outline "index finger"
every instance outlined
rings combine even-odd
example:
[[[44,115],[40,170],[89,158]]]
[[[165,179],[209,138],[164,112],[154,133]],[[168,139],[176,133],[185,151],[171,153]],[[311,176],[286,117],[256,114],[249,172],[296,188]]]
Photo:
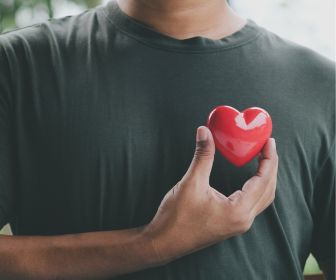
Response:
[[[274,167],[277,167],[278,157],[276,149],[276,144],[274,138],[269,138],[265,144],[261,152],[261,156],[256,174],[256,176],[263,178],[268,176],[268,173],[269,175],[271,171],[274,171]]]
[[[275,141],[272,137],[265,144],[261,153],[262,157],[259,163],[258,168],[255,175],[246,181],[241,191],[242,191],[243,195],[238,196],[239,204],[244,205],[249,211],[255,208],[256,212],[259,212],[258,209],[263,207],[265,203],[263,200],[264,196],[273,192],[275,188],[275,184],[272,183],[276,179],[278,163],[278,158],[276,150]]]

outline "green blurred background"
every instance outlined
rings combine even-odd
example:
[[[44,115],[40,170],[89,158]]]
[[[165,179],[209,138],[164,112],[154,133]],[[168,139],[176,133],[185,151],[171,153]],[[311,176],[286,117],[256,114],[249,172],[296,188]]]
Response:
[[[22,27],[46,20],[49,18],[58,17],[79,13],[86,9],[94,7],[101,4],[105,4],[108,0],[0,0],[0,33],[8,31],[12,29]],[[230,2],[233,8],[237,10],[243,15],[252,18],[256,18],[257,22],[275,31],[281,35],[294,40],[293,38],[297,39],[297,34],[293,33],[293,28],[287,28],[284,22],[279,23],[269,20],[269,26],[266,18],[261,12],[267,14],[268,9],[274,11],[273,7],[278,8],[279,13],[282,13],[284,17],[291,14],[291,2],[287,0],[268,1],[253,11],[253,7],[247,7],[244,1],[232,0]],[[313,24],[309,19],[309,12],[307,7],[306,17],[306,21],[302,24],[302,28],[298,30],[299,34],[310,34],[303,38],[298,42],[304,44],[334,59],[334,37],[329,34],[325,34],[328,40],[315,40],[316,38],[309,27]],[[307,261],[305,269],[305,274],[311,274],[320,273],[317,263],[311,255]],[[5,234],[10,234],[10,229],[7,225],[0,233]],[[321,36],[322,31],[316,30],[316,36]],[[315,41],[319,41],[319,45],[314,45]],[[326,21],[326,15],[323,15],[323,20]],[[326,22],[327,26],[329,27],[330,22]],[[239,6],[246,8],[247,12]],[[317,20],[319,24],[323,21]],[[314,10],[313,6],[310,10]],[[327,29],[322,27],[324,31]],[[315,12],[314,17],[317,17]]]
[[[60,1],[50,0],[0,0],[0,32],[6,31],[15,27],[22,27],[22,18],[26,18],[27,24],[31,24],[46,19],[55,17],[55,9],[64,6],[66,10],[67,6],[70,10],[75,10],[74,7],[78,7],[78,11],[83,9],[95,7],[103,2],[100,0],[70,0],[65,1],[59,0]]]

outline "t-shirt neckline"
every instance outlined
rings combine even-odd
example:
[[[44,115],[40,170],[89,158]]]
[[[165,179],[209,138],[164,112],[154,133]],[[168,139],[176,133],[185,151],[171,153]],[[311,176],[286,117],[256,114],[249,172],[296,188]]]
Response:
[[[105,5],[104,10],[106,17],[119,29],[130,36],[148,45],[160,48],[181,51],[188,51],[205,52],[223,49],[229,49],[243,45],[257,38],[262,32],[263,28],[250,18],[246,18],[247,21],[242,28],[223,38],[219,39],[212,39],[200,36],[197,36],[185,39],[178,39],[159,32],[147,25],[129,16],[121,10],[116,0],[111,0]]]

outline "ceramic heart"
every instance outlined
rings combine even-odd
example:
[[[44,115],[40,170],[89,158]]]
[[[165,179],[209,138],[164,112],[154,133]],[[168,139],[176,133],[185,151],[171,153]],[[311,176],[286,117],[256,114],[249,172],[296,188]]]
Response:
[[[272,121],[270,116],[265,109],[257,107],[248,108],[241,112],[230,106],[223,105],[215,108],[209,115],[207,122],[207,126],[212,133],[216,147],[225,158],[237,167],[243,166],[249,162],[260,152],[267,140],[271,136],[272,130]]]

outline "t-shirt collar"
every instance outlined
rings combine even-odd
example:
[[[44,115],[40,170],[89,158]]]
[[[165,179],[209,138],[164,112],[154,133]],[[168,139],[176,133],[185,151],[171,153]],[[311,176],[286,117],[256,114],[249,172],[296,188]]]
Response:
[[[185,39],[178,39],[159,32],[147,25],[129,16],[121,10],[116,0],[112,0],[107,3],[103,9],[108,19],[119,29],[130,36],[135,38],[145,43],[156,47],[182,51],[190,51],[194,50],[199,52],[233,48],[244,44],[258,37],[263,32],[264,28],[258,25],[254,20],[247,18],[246,24],[240,29],[232,34],[220,39],[212,39],[200,36],[197,36]]]

